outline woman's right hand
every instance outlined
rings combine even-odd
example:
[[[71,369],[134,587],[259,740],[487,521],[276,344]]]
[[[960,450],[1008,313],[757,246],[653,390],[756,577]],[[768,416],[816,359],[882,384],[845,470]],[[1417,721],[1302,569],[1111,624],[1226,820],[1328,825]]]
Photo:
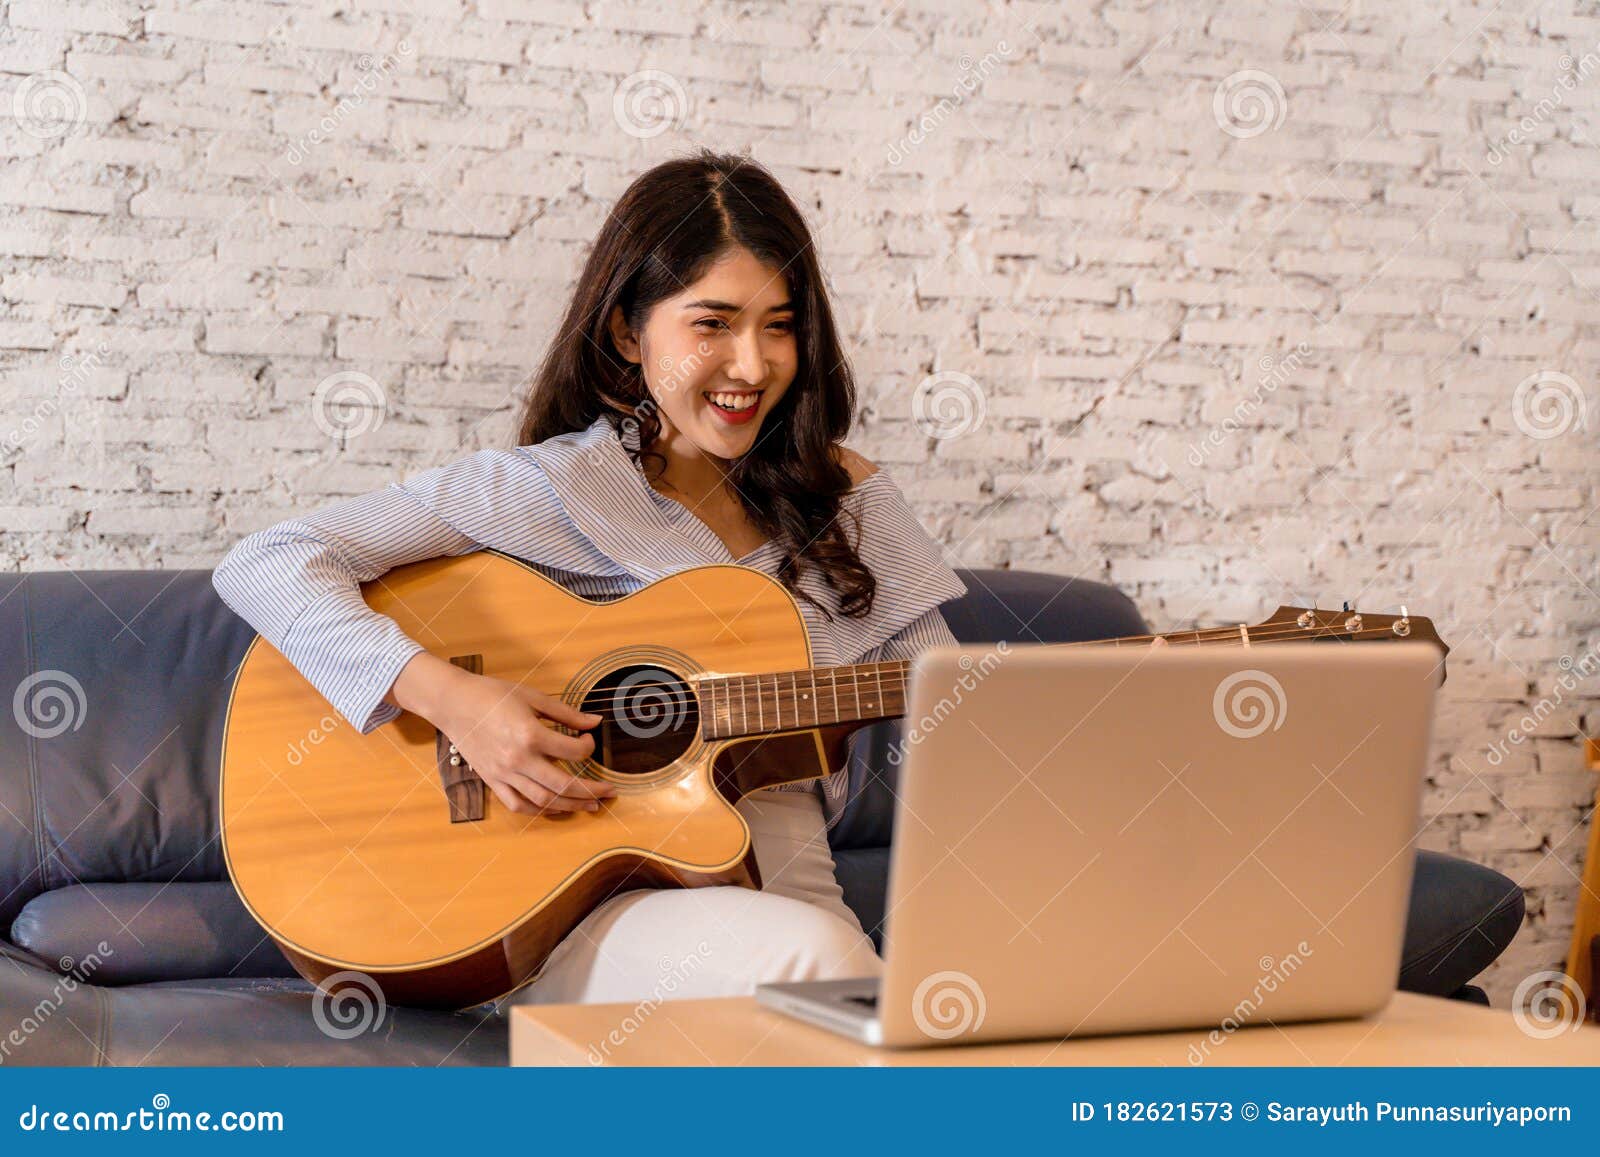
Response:
[[[558,766],[556,759],[581,760],[591,756],[596,744],[593,735],[569,736],[548,725],[547,719],[583,731],[600,723],[600,715],[586,714],[548,693],[496,678],[457,670],[462,677],[456,680],[432,719],[508,810],[520,814],[544,814],[599,810],[601,800],[615,796],[615,787],[603,781],[580,778]]]

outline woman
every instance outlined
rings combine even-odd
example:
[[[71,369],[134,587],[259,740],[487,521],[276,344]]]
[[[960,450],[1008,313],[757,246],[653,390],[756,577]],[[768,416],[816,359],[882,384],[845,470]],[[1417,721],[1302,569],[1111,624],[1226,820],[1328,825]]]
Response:
[[[602,226],[535,383],[513,449],[489,449],[244,538],[214,572],[221,597],[274,645],[364,734],[410,710],[451,736],[503,806],[520,813],[594,811],[612,788],[565,772],[556,761],[588,758],[593,737],[560,733],[546,719],[582,731],[600,721],[545,693],[453,667],[364,603],[357,586],[401,564],[489,548],[515,556],[587,599],[617,598],[687,567],[734,562],[772,574],[793,593],[805,618],[816,666],[910,658],[929,644],[955,642],[937,606],[966,592],[887,475],[840,444],[853,425],[856,389],[838,339],[811,237],[797,207],[771,175],[749,159],[706,153],[656,166],[628,187]],[[876,975],[882,964],[837,884],[826,831],[848,805],[845,774],[754,792],[735,805],[749,824],[763,887],[621,892],[593,911],[560,944],[516,1000],[593,1002],[747,994],[760,982]]]

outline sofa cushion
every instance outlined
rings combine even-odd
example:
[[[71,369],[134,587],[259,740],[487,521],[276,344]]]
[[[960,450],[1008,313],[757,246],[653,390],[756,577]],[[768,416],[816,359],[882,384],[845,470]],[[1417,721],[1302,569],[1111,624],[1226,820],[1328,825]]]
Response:
[[[19,913],[11,928],[11,942],[66,971],[76,969],[81,979],[101,986],[220,977],[295,977],[291,965],[246,910],[229,882],[110,883],[68,886],[37,895]]]
[[[835,851],[834,856],[836,878],[840,885],[845,902],[859,919],[875,947],[881,954],[883,947],[888,868],[890,852],[888,848],[867,848]]]

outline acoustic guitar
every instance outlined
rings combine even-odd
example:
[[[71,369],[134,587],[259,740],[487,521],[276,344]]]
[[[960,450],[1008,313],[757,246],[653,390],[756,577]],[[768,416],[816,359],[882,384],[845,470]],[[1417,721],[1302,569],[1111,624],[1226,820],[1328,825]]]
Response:
[[[849,734],[867,724],[904,715],[910,664],[902,661],[814,668],[801,608],[783,585],[760,571],[732,564],[690,568],[609,603],[584,600],[509,555],[486,551],[399,567],[360,588],[365,600],[433,653],[475,672],[536,687],[601,717],[592,759],[560,762],[573,774],[611,781],[617,792],[594,813],[519,815],[504,808],[436,726],[409,712],[365,735],[345,721],[275,647],[257,637],[238,670],[226,717],[220,792],[225,863],[242,901],[305,979],[331,989],[360,972],[392,1003],[452,1009],[496,999],[533,978],[554,946],[609,895],[638,888],[761,885],[748,828],[732,804],[749,792],[779,783],[844,772]],[[1292,640],[1370,641],[1420,637],[1445,648],[1427,619],[1284,607],[1260,624],[1160,635],[1172,645],[1259,645]],[[1157,636],[1139,636],[1072,645],[1147,645]]]

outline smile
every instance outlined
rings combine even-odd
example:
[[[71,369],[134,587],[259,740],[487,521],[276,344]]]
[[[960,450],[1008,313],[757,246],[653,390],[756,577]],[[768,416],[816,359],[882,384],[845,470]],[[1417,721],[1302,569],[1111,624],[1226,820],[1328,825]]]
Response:
[[[761,391],[716,391],[706,393],[707,403],[713,412],[724,421],[737,424],[749,421],[757,414]]]

